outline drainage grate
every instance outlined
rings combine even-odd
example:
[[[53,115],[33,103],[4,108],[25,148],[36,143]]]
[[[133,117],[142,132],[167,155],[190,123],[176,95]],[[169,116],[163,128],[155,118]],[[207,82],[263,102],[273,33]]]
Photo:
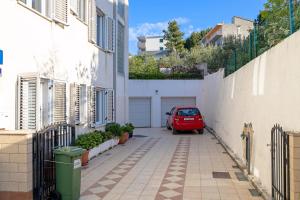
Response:
[[[229,173],[227,172],[212,172],[213,178],[224,179],[231,179],[231,177]]]
[[[249,191],[253,197],[256,197],[261,196],[260,192],[259,192],[255,189],[249,189]]]
[[[223,151],[223,154],[227,154],[229,153],[225,151],[224,153]]]
[[[216,138],[214,137],[210,138],[213,140],[216,140]]]
[[[235,172],[235,174],[238,180],[241,181],[248,181],[247,177],[241,172]]]
[[[133,137],[140,138],[148,137],[149,136],[139,135],[133,135]]]
[[[236,165],[233,165],[232,168],[236,169],[240,168]]]

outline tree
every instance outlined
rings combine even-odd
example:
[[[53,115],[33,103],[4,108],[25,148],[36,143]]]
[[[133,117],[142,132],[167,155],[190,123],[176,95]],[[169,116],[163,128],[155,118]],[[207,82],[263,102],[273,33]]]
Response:
[[[193,32],[185,41],[185,45],[184,45],[186,49],[191,50],[193,48],[197,46],[200,46],[201,42],[201,41],[206,34],[212,29],[210,28],[203,30],[199,32]]]
[[[175,21],[170,21],[168,24],[168,29],[163,31],[164,33],[164,38],[167,42],[166,43],[167,50],[168,49],[172,52],[180,53],[183,51],[184,47],[184,42],[183,37],[184,33],[180,31],[180,29],[178,23],[174,20]]]

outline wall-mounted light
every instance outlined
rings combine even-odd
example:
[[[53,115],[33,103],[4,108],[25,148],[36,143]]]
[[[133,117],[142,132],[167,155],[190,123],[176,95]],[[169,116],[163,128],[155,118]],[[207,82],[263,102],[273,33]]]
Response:
[[[156,91],[155,89],[155,93],[157,96],[159,91],[157,89]]]

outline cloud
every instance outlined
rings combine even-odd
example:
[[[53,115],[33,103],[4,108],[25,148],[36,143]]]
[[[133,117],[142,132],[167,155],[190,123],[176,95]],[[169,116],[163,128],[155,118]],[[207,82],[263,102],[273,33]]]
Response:
[[[137,41],[137,37],[143,35],[152,36],[157,35],[161,35],[163,34],[163,30],[167,29],[169,21],[162,21],[164,22],[150,23],[146,22],[135,27],[130,27],[129,30],[129,40],[132,41]],[[190,20],[187,18],[181,17],[177,17],[179,18],[171,19],[177,21],[179,25],[183,25],[189,23]]]

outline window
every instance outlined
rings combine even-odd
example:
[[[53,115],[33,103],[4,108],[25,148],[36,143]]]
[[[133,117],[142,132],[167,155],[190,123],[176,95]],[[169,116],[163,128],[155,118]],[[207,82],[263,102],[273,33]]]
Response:
[[[124,26],[119,22],[118,23],[118,28],[117,45],[117,66],[118,72],[124,74],[124,42],[125,44],[124,38],[124,34],[125,34],[124,30]]]
[[[164,39],[160,39],[160,43],[163,43]]]
[[[78,0],[78,16],[81,21],[86,22],[86,0]]]
[[[106,47],[105,43],[106,39],[106,22],[104,13],[102,13],[99,9],[97,12],[97,45],[102,48],[105,49]]]
[[[162,47],[160,47],[160,51],[163,51],[165,49]]]
[[[49,17],[51,17],[51,12],[50,8],[51,6],[51,2],[48,0],[19,0],[19,1],[24,3],[25,4],[29,7],[39,12],[43,15]]]
[[[97,125],[101,125],[106,123],[106,109],[107,105],[106,96],[106,91],[104,90],[97,90],[96,93],[96,123]]]
[[[34,129],[38,130],[42,127],[48,126],[49,124],[59,122],[66,122],[66,84],[62,82],[52,81],[54,80],[40,78],[34,75],[28,75],[24,76],[18,76],[18,110],[17,129]]]
[[[123,19],[125,16],[125,5],[124,0],[118,0],[118,11],[119,17],[120,15]]]

